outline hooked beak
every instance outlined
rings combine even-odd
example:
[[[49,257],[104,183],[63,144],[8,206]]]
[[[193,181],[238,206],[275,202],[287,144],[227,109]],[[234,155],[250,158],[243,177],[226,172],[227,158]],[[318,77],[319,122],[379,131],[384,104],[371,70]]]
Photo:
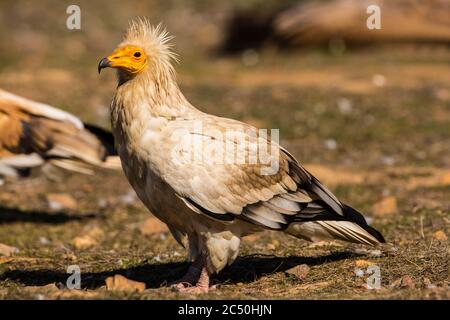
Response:
[[[98,72],[100,75],[101,70],[104,68],[110,67],[112,66],[112,62],[106,57],[102,59],[101,60],[98,65]]]

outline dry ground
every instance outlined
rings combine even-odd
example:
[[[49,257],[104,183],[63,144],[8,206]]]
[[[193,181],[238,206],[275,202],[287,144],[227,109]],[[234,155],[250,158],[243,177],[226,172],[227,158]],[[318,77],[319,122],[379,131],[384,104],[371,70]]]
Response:
[[[246,121],[263,128],[280,128],[282,144],[323,181],[345,202],[361,210],[398,250],[380,253],[340,243],[311,244],[280,234],[268,232],[244,239],[239,259],[214,279],[219,289],[199,298],[312,299],[448,299],[450,214],[450,52],[448,48],[427,46],[375,47],[346,52],[336,57],[323,48],[284,53],[269,48],[258,54],[251,52],[233,57],[220,57],[213,52],[221,38],[221,25],[231,5],[169,1],[165,6],[137,1],[103,6],[101,2],[80,2],[85,18],[82,31],[65,31],[65,1],[48,1],[48,18],[39,20],[43,11],[29,1],[1,2],[0,18],[12,27],[14,21],[21,21],[12,31],[0,30],[0,87],[68,110],[91,122],[108,127],[107,107],[114,90],[113,73],[96,74],[96,62],[113,49],[128,18],[140,14],[148,15],[157,21],[162,20],[177,37],[177,50],[182,59],[178,67],[180,83],[188,99],[205,111]],[[7,181],[0,188],[0,243],[20,249],[12,257],[0,256],[0,298],[14,299],[63,298],[134,298],[139,299],[193,298],[169,291],[165,284],[181,276],[187,268],[186,253],[149,214],[136,198],[121,173],[99,172],[97,176],[60,175],[59,182],[37,174],[31,179],[13,182]],[[130,293],[105,290],[105,279],[116,274],[145,283],[146,291]],[[367,290],[364,278],[355,276],[355,268],[365,269],[370,264],[380,266],[382,289]],[[67,266],[75,264],[82,268],[82,291],[65,290]],[[62,209],[51,207],[48,200],[53,193],[72,197],[75,201],[66,200]],[[311,268],[305,277],[297,277],[286,271],[303,263]]]

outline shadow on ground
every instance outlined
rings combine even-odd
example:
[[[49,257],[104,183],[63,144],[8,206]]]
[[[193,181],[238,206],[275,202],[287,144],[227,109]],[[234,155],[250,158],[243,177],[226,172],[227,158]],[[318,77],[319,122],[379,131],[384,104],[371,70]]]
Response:
[[[48,224],[61,224],[72,221],[81,221],[94,218],[98,218],[99,216],[93,213],[80,215],[72,215],[62,212],[57,212],[53,213],[49,212],[32,210],[32,211],[23,210],[15,208],[11,208],[0,206],[0,224],[23,222],[28,222]]]
[[[306,264],[310,266],[326,264],[325,263],[347,259],[355,256],[355,253],[345,252],[339,252],[323,256],[315,257],[279,257],[268,255],[251,255],[238,258],[234,264],[226,269],[213,279],[213,283],[234,284],[241,282],[251,282],[256,280],[263,276],[279,272],[283,272],[297,265]],[[107,277],[120,274],[130,279],[138,281],[145,282],[147,288],[159,288],[182,277],[187,270],[189,264],[186,262],[179,262],[175,263],[149,264],[128,268],[102,272],[93,272],[82,273],[82,281],[81,286],[85,289],[96,289],[104,285]],[[11,270],[0,275],[0,281],[10,280],[28,286],[41,286],[53,283],[58,283],[65,284],[69,274],[64,272],[44,269],[45,270]]]

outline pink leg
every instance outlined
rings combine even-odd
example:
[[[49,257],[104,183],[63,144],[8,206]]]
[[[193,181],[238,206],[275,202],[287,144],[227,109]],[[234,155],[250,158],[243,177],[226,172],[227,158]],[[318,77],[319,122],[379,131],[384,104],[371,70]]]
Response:
[[[193,263],[190,267],[187,273],[178,281],[172,284],[172,288],[180,292],[195,293],[204,293],[209,291],[210,278],[209,273],[206,267],[206,263],[205,258],[199,256]]]

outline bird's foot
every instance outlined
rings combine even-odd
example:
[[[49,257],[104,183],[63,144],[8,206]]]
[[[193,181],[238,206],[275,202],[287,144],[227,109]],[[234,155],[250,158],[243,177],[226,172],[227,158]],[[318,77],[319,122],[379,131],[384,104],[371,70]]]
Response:
[[[196,294],[201,293],[207,293],[211,289],[215,290],[215,286],[211,287],[209,286],[210,282],[209,274],[203,259],[200,258],[190,267],[187,273],[183,278],[176,282],[171,285],[172,290],[180,292]]]
[[[194,286],[178,287],[172,287],[175,291],[183,293],[196,294],[207,293],[211,290],[215,290],[216,288],[216,286],[207,286],[199,284],[198,284]]]
[[[170,288],[174,290],[175,291],[181,291],[186,288],[188,287],[192,287],[192,282],[185,281],[181,280],[180,280],[178,281],[177,281],[170,283]]]
[[[198,282],[200,277],[201,271],[201,269],[197,267],[194,262],[194,264],[190,266],[186,274],[181,278],[169,284],[171,288],[177,289],[181,289],[187,287],[191,287],[196,283]]]

